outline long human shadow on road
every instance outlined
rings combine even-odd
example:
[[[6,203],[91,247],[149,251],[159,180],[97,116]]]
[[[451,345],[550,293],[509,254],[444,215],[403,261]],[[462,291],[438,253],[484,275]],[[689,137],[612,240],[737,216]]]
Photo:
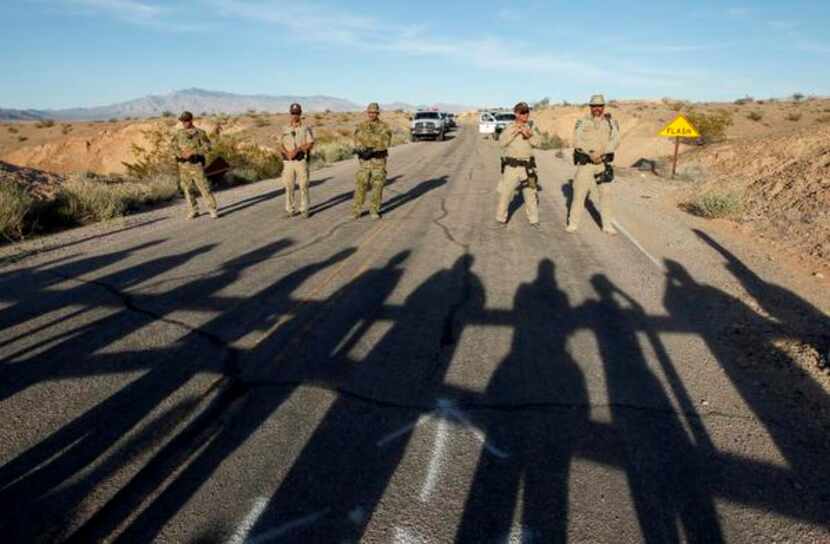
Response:
[[[486,403],[505,406],[556,399],[562,407],[528,411],[518,417],[514,414],[489,414],[483,425],[488,441],[509,449],[510,457],[504,458],[482,451],[456,538],[456,542],[488,542],[511,534],[518,505],[522,502],[522,525],[537,535],[542,534],[544,542],[563,542],[567,540],[569,470],[577,444],[586,433],[589,418],[587,390],[582,372],[566,348],[566,341],[572,329],[573,310],[565,293],[557,287],[554,263],[546,258],[540,262],[536,278],[531,282],[521,284],[515,294],[513,309],[514,336],[510,353],[500,364],[491,378],[483,397]]]
[[[569,179],[566,183],[562,184],[561,190],[565,200],[564,216],[570,219],[570,213],[574,204],[574,198],[573,179]],[[576,203],[579,205],[584,205],[586,210],[597,226],[601,228],[601,216],[593,201],[595,195],[591,194],[586,197],[585,203]]]
[[[165,401],[199,373],[222,375],[234,369],[236,356],[214,335],[198,329],[184,335],[168,350],[150,349],[106,351],[117,341],[141,329],[151,327],[164,316],[138,311],[139,306],[116,301],[119,311],[95,322],[29,360],[4,370],[4,397],[42,381],[71,378],[90,378],[104,374],[142,370],[144,374],[126,384],[110,396],[0,467],[0,506],[5,512],[0,528],[13,541],[31,541],[37,538],[57,538],[71,520],[75,510],[101,483],[132,462],[142,449],[162,440],[189,412],[196,399],[186,398],[151,418],[153,410],[171,403]],[[187,306],[185,301],[212,299],[217,309],[233,306],[233,302],[215,294],[237,280],[242,272],[290,245],[289,241],[279,240],[225,263],[216,275],[184,285],[157,297],[180,301],[171,310]],[[209,249],[202,248],[191,252],[164,258],[97,279],[95,284],[82,284],[68,300],[65,293],[44,291],[38,298],[45,300],[41,309],[46,311],[73,300],[97,300],[101,292],[87,291],[86,287],[122,289],[187,262],[190,258]],[[64,271],[74,276],[92,272],[92,268],[110,263],[130,252],[67,264]],[[120,444],[123,438],[136,431],[128,444]]]
[[[354,190],[352,190],[343,192],[317,204],[312,205],[309,210],[312,215],[318,214],[330,208],[335,207],[341,204],[352,201],[354,193]],[[387,179],[385,186],[386,188],[400,180],[404,176],[398,175]]]
[[[152,541],[219,468],[275,414],[300,384],[318,384],[336,397],[282,481],[250,534],[267,536],[277,524],[324,511],[317,524],[292,530],[290,538],[338,541],[361,537],[411,442],[425,401],[461,398],[469,409],[484,408],[473,417],[489,441],[511,452],[508,458],[482,453],[459,528],[458,541],[478,541],[479,537],[507,534],[523,488],[523,523],[552,542],[567,540],[569,471],[573,458],[586,458],[625,472],[643,536],[647,542],[716,542],[723,539],[713,502],[716,497],[828,526],[827,497],[826,422],[806,420],[799,403],[757,387],[759,381],[803,388],[818,408],[827,408],[827,397],[809,377],[796,382],[779,368],[747,369],[740,359],[752,345],[729,346],[712,312],[723,312],[727,320],[763,330],[771,321],[722,291],[697,283],[679,263],[667,262],[666,316],[648,316],[638,303],[602,275],[591,280],[599,299],[574,308],[556,283],[553,262],[541,261],[535,281],[519,286],[511,311],[487,309],[482,282],[471,272],[472,256],[461,257],[452,268],[436,271],[398,306],[387,302],[403,276],[407,253],[402,251],[383,266],[362,273],[325,300],[305,300],[292,296],[310,277],[348,258],[352,249],[307,266],[250,296],[235,298],[218,295],[247,271],[289,244],[282,240],[226,263],[218,273],[164,294],[136,299],[141,307],[161,307],[159,316],[124,311],[99,338],[93,327],[43,352],[47,365],[15,379],[18,389],[54,377],[90,377],[124,368],[145,370],[145,374],[0,468],[0,505],[7,514],[0,527],[15,542],[60,536],[84,499],[142,452],[163,440],[170,440],[74,537],[78,543],[103,539],[127,522],[119,542]],[[659,335],[668,333],[701,337],[788,462],[784,468],[715,449]],[[482,395],[443,383],[463,329],[470,324],[514,327],[513,346]],[[103,348],[181,307],[180,299],[221,315],[166,348],[113,354]],[[565,342],[579,328],[596,334],[608,386],[612,423],[588,421],[586,383]],[[200,399],[187,397],[151,416],[155,410],[201,371],[220,375],[216,388],[234,382],[182,431],[175,430],[195,409]],[[128,286],[187,262],[191,254],[154,260],[146,271],[137,270],[107,280]],[[224,346],[254,330],[268,330],[286,315],[293,316],[245,354]],[[273,365],[272,388],[267,381],[246,384],[236,373],[244,363]],[[119,254],[67,264],[62,274],[79,276],[118,261]],[[636,337],[641,332],[651,342],[669,386],[665,391]],[[753,338],[754,350],[773,353],[779,362],[791,361],[769,338]],[[385,319],[392,325],[360,358],[353,355]],[[795,307],[820,313],[794,295],[780,292]],[[44,287],[42,308],[50,312],[59,306]],[[385,410],[354,411],[355,399]],[[513,410],[518,403],[530,406],[519,418]],[[740,262],[720,247],[736,271]],[[22,322],[12,314],[0,313],[12,324]],[[760,304],[775,310],[779,301],[766,300]],[[669,392],[681,406],[680,414],[673,408]],[[358,506],[365,515],[351,516]],[[755,288],[761,298],[768,289]]]
[[[262,194],[251,197],[224,206],[218,210],[222,216],[228,216],[248,208],[279,197],[285,194],[285,187],[280,187],[278,189]],[[314,179],[309,182],[309,188],[313,188],[325,183],[334,178],[329,177]],[[282,184],[281,179],[274,180],[278,185]]]

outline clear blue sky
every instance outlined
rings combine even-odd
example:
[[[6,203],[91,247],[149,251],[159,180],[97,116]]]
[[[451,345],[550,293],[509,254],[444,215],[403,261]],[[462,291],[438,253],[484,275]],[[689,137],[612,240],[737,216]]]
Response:
[[[830,1],[762,1],[728,4],[712,1],[553,1],[507,2],[426,0],[422,2],[233,0],[1,0],[0,5],[0,108],[51,108],[100,105],[190,87],[249,94],[326,94],[358,101],[452,102],[474,105],[499,105],[547,97],[583,102],[591,93],[602,92],[612,98],[659,98],[665,96],[702,100],[729,100],[749,94],[756,97],[783,96],[795,93],[830,95]]]

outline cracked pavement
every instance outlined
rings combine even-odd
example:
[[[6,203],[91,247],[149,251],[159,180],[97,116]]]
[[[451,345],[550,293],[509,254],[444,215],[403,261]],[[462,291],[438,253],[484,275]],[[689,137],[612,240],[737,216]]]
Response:
[[[179,204],[111,223],[72,231],[29,245],[0,269],[0,530],[11,541],[222,543],[287,542],[830,542],[830,400],[808,373],[798,373],[764,331],[791,326],[791,315],[803,316],[821,330],[828,314],[740,260],[737,250],[637,205],[636,185],[619,181],[618,221],[638,240],[606,236],[589,220],[577,237],[563,231],[571,165],[551,152],[539,153],[541,229],[529,227],[516,199],[507,228],[493,229],[499,156],[495,144],[463,126],[450,141],[407,145],[392,149],[383,220],[349,220],[354,161],[313,172],[311,219],[283,217],[281,191],[273,180],[217,194],[223,218],[185,221]],[[730,281],[756,296],[749,305],[724,286]],[[741,340],[724,334],[741,322]]]

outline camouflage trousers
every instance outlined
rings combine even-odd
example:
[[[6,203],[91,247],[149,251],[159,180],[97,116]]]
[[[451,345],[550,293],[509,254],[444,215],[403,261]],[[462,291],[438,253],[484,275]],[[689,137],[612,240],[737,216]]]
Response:
[[[531,224],[539,223],[538,202],[537,190],[528,186],[524,181],[528,178],[527,171],[524,167],[518,167],[506,166],[498,188],[499,198],[496,215],[497,222],[506,223],[508,220],[509,206],[517,188],[521,187],[522,194],[524,199],[525,209],[528,220]]]
[[[590,195],[600,214],[603,228],[611,225],[613,221],[613,210],[611,196],[611,183],[597,183],[595,175],[604,172],[604,165],[585,164],[577,167],[572,186],[573,197],[569,214],[568,224],[575,227],[579,226],[586,202],[586,198]]]
[[[382,194],[387,175],[385,159],[373,159],[365,161],[360,159],[360,165],[356,175],[356,186],[354,194],[353,211],[354,215],[358,215],[362,212],[367,190],[371,184],[372,189],[372,193],[370,201],[370,212],[379,213],[382,201]]]
[[[202,166],[198,164],[183,163],[179,165],[179,181],[180,187],[183,192],[188,205],[191,211],[198,211],[198,204],[193,193],[195,192],[194,185],[198,190],[202,197],[206,202],[209,210],[217,210],[217,203],[211,191],[209,183],[204,174],[204,170]]]
[[[295,212],[295,183],[299,187],[300,195],[299,212],[307,212],[309,208],[309,175],[308,162],[304,160],[298,161],[291,161],[285,160],[283,170],[282,179],[285,189],[285,206],[286,212],[291,213]]]

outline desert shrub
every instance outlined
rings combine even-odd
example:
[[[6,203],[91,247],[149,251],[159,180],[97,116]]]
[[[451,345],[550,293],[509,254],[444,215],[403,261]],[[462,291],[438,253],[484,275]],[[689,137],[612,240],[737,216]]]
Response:
[[[761,120],[763,118],[763,114],[762,113],[757,111],[753,111],[746,115],[747,119],[751,120],[756,122]]]
[[[270,120],[269,120],[265,118],[261,118],[257,117],[255,122],[255,126],[260,128],[270,126],[271,124]]]
[[[794,93],[792,96],[793,101],[798,102],[802,101],[805,97],[806,96],[802,93]]]
[[[28,137],[24,136],[18,136],[17,140],[22,143],[28,140]]]
[[[318,121],[322,121],[324,118],[324,114],[320,113],[315,113],[313,116],[314,120]]]
[[[14,134],[18,133],[19,131],[20,130],[15,127],[10,126],[7,130],[8,130],[9,133]]]
[[[230,164],[233,170],[253,173],[245,176],[239,175],[240,179],[255,181],[276,178],[282,173],[283,165],[281,157],[270,151],[251,143],[246,143],[233,136],[221,136],[214,139],[211,150],[207,157],[208,163],[220,156]]]
[[[107,122],[112,123],[117,123],[118,121],[118,119],[116,118],[111,118],[107,120],[109,121]]]
[[[131,211],[152,204],[173,199],[178,193],[178,183],[176,177],[171,175],[159,175],[140,180],[125,178],[109,178],[86,174],[69,177],[62,186],[54,205],[54,214],[65,224],[86,224],[122,216]]]
[[[545,97],[533,104],[533,109],[545,109],[549,107],[550,105],[550,99],[549,97]]]
[[[25,221],[26,216],[33,204],[33,199],[26,193],[25,189],[16,183],[12,182],[4,182],[0,184],[0,236],[9,241],[17,240],[23,237]]]
[[[802,118],[802,114],[800,113],[790,113],[786,115],[785,119],[792,122],[796,122],[798,121]]]
[[[331,141],[329,142],[320,144],[315,146],[312,150],[312,161],[320,163],[329,164],[354,157],[354,147],[351,141]]]
[[[701,217],[712,218],[723,218],[734,217],[741,213],[743,207],[741,197],[738,193],[728,192],[711,191],[701,195],[685,205],[686,209],[690,212]]]
[[[162,112],[161,116],[165,118],[170,118],[174,117],[174,113],[166,110]]]
[[[819,123],[830,123],[830,115],[826,115],[816,118],[816,122]]]
[[[752,103],[756,102],[755,101],[753,97],[747,95],[743,98],[738,99],[734,101],[734,104],[740,106]]]
[[[131,150],[136,162],[131,163],[123,162],[129,176],[141,179],[148,178],[159,175],[176,175],[178,170],[172,146],[172,132],[166,126],[158,126],[141,132],[147,141],[145,145],[132,144]]]
[[[541,135],[542,137],[542,141],[540,145],[540,149],[547,150],[556,149],[560,149],[565,146],[565,142],[563,140],[559,135],[555,134],[552,135],[547,132],[543,132]]]
[[[50,128],[55,126],[55,121],[50,119],[43,119],[45,120],[38,121],[35,125],[36,128]]]
[[[689,112],[686,117],[701,135],[697,142],[704,144],[719,142],[726,139],[726,129],[733,124],[731,113],[723,110],[719,110],[711,113],[705,113],[693,111]]]
[[[401,145],[410,141],[410,136],[408,131],[401,130],[399,129],[395,129],[392,135],[391,146]],[[348,131],[349,140],[351,140],[352,131]]]

